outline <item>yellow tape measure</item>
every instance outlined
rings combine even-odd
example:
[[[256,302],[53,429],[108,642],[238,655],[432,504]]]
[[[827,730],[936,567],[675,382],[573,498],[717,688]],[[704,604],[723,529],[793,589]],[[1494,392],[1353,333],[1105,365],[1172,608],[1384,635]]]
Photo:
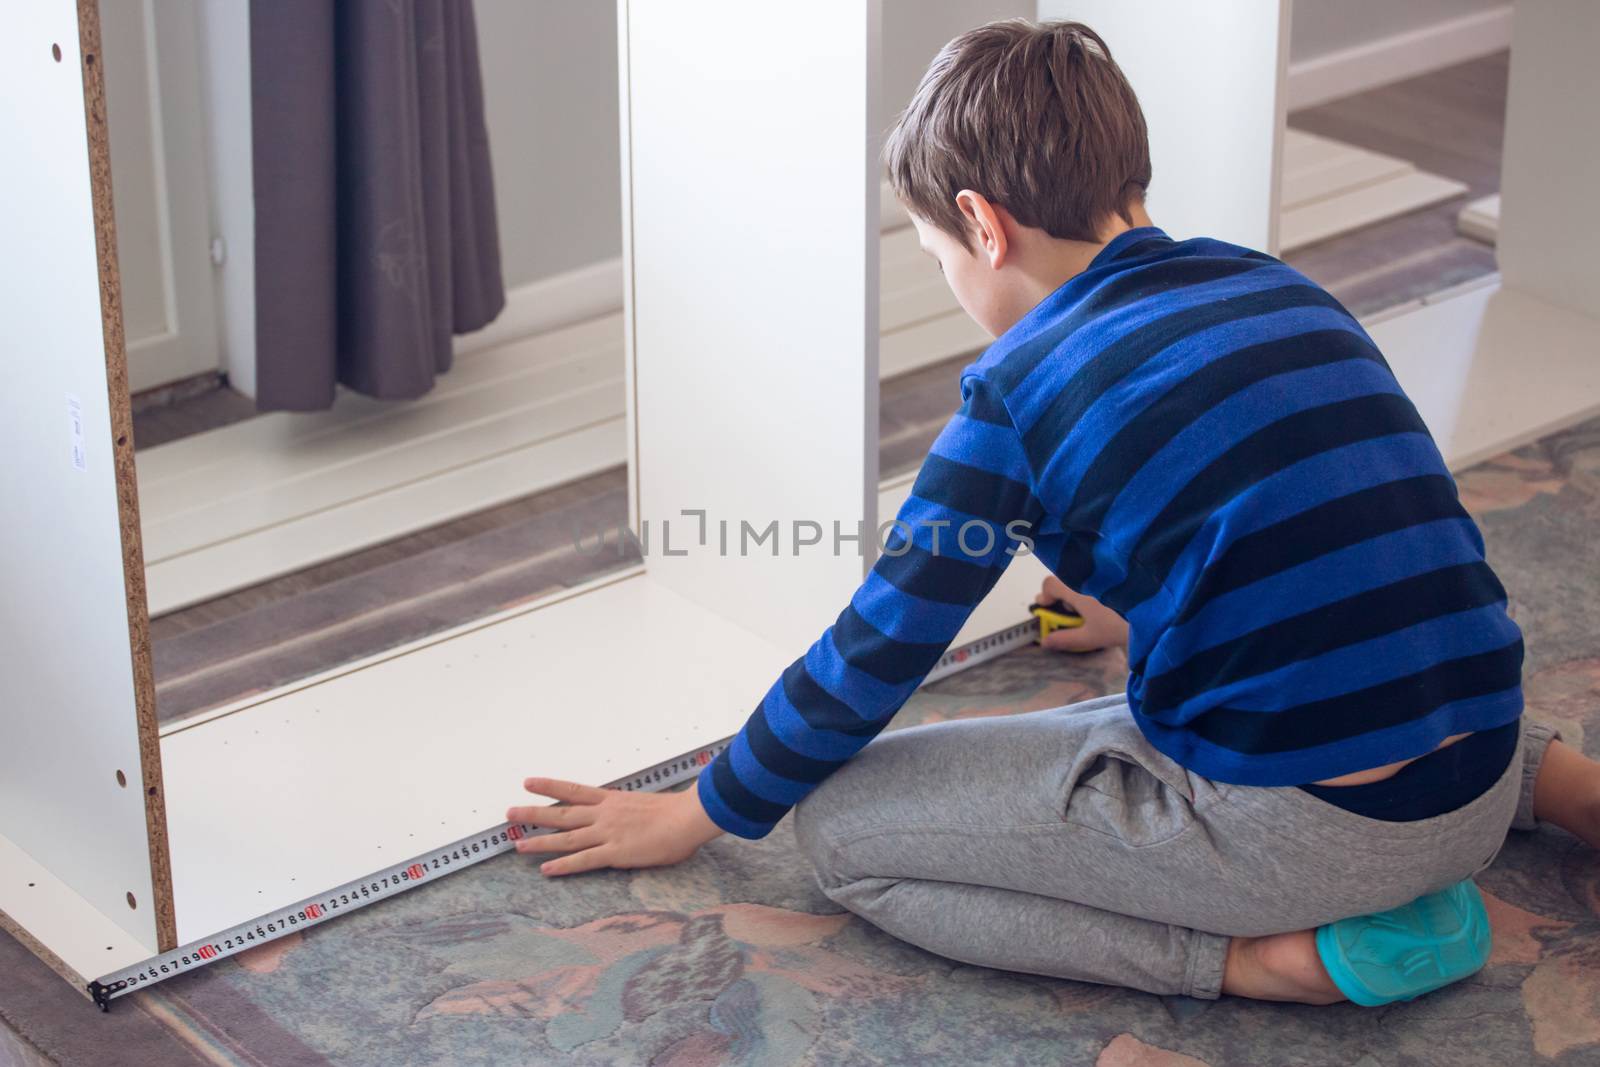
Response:
[[[1040,642],[1054,630],[1080,627],[1085,624],[1083,617],[1075,612],[1070,605],[1059,599],[1047,605],[1032,604],[1028,609],[1038,618]]]

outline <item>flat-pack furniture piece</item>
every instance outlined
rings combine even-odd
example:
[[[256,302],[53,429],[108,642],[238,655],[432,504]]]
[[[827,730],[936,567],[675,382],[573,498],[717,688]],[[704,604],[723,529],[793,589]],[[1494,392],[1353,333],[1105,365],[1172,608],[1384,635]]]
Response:
[[[5,465],[4,637],[7,696],[0,718],[0,909],[6,925],[77,986],[498,823],[528,774],[599,783],[614,780],[736,732],[781,669],[830,623],[872,562],[872,551],[831,551],[832,531],[873,524],[877,493],[878,2],[835,0],[770,11],[729,0],[625,0],[619,5],[631,520],[646,561],[571,590],[161,729],[154,714],[101,76],[95,0],[40,0],[14,10],[0,46],[8,159],[0,217],[0,321],[11,380],[0,431],[20,461]],[[720,523],[732,523],[735,548],[718,552]],[[742,524],[764,539],[738,551]],[[794,550],[816,523],[824,542]],[[733,168],[750,179],[730,186],[717,177]],[[694,544],[702,518],[712,536]]]

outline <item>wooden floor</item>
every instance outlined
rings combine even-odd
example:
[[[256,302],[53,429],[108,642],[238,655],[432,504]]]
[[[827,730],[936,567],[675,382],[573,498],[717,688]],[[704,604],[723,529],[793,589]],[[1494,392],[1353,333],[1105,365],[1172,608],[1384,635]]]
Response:
[[[626,515],[625,471],[618,468],[423,531],[156,619],[152,625],[159,717],[170,722],[586,580],[607,569],[634,563],[630,554],[618,554],[614,530]],[[1291,115],[1291,126],[1412,161],[1420,168],[1468,184],[1461,197],[1298,250],[1284,258],[1324,286],[1359,316],[1494,271],[1493,249],[1458,236],[1453,220],[1463,201],[1497,189],[1508,58],[1504,53]],[[885,479],[916,468],[957,401],[955,378],[967,355],[884,382],[880,407],[880,466]],[[136,413],[135,440],[144,448],[249,416],[249,401],[227,390],[213,390]],[[574,546],[574,532],[583,530],[589,547],[600,529],[610,530],[603,553],[587,557]]]

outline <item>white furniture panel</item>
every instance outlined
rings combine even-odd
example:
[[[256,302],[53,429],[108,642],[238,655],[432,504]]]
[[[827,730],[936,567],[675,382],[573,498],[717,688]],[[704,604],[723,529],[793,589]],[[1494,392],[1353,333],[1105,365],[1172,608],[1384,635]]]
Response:
[[[42,863],[0,835],[0,929],[44,946],[49,955],[42,957],[67,980],[80,988],[97,977],[150,958],[154,949],[92,905]]]
[[[511,804],[553,802],[522,790],[523,778],[540,775],[600,785],[736,732],[792,655],[641,574],[596,583],[536,607],[503,613],[172,728],[162,737],[179,942],[188,942],[499,823]],[[628,641],[627,670],[618,672],[617,635]],[[271,804],[218,803],[233,796],[271,797]],[[528,856],[528,878],[538,879],[537,856]],[[650,639],[638,640],[634,623],[642,624]]]
[[[9,153],[0,182],[0,327],[8,385],[0,394],[0,425],[5,429],[9,460],[0,465],[0,497],[12,512],[0,529],[0,649],[4,657],[5,697],[0,709],[0,835],[47,869],[86,903],[152,952],[157,946],[156,911],[148,845],[119,517],[76,5],[70,0],[9,5],[0,53],[0,139]],[[31,892],[9,866],[0,873],[0,911],[28,910],[16,895]]]
[[[1458,470],[1600,413],[1600,320],[1581,315],[1519,290],[1490,281],[1480,286],[1432,301],[1368,327],[1370,333],[1424,419],[1452,470]]]
[[[878,0],[829,0],[801,5],[753,5],[732,0],[621,0],[619,26],[628,58],[622,96],[629,198],[625,206],[624,259],[633,282],[626,292],[625,328],[632,376],[638,518],[652,533],[646,566],[658,581],[798,653],[831,623],[870,562],[848,544],[833,552],[834,523],[851,536],[872,519],[876,493],[879,180],[876,72],[880,15]],[[742,523],[759,533],[776,522],[778,556],[765,544],[741,555]],[[704,510],[707,538],[698,545],[699,521],[685,510]],[[796,523],[816,523],[823,543],[801,547],[814,528]],[[731,532],[727,553],[719,545],[723,521]],[[672,554],[661,536],[670,523]]]
[[[1586,0],[1541,0],[1517,5],[1512,44],[1500,198],[1470,204],[1461,222],[1491,230],[1501,274],[1479,286],[1423,300],[1418,306],[1387,314],[1370,331],[1423,415],[1453,469],[1461,467],[1600,413],[1600,278],[1586,250],[1600,237],[1600,131],[1591,114],[1600,93],[1600,69],[1593,61],[1600,44],[1600,8]]]
[[[1581,313],[1600,319],[1600,269],[1596,269],[1592,251],[1600,241],[1600,124],[1594,111],[1600,100],[1600,5],[1590,0],[1541,0],[1516,4],[1503,150],[1501,198],[1496,255],[1505,284]]]
[[[1204,3],[1131,3],[1126,0],[1039,0],[1039,18],[1081,20],[1100,34],[1135,91],[1146,120],[1152,153],[1152,179],[1146,207],[1154,223],[1179,240],[1202,234],[1275,254],[1280,150],[1285,110],[1284,80],[1287,62],[1288,0],[1208,0]]]

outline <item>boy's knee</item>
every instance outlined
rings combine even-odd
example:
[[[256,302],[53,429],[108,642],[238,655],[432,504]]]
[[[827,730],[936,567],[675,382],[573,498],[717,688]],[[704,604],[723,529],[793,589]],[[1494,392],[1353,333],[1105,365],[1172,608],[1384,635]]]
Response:
[[[799,801],[792,810],[793,828],[796,840],[803,854],[814,863],[820,850],[820,840],[817,825],[819,821],[816,800],[817,791],[813,790]]]
[[[839,852],[835,844],[836,832],[828,815],[829,801],[825,782],[801,799],[792,812],[794,834],[800,849],[815,869],[819,880],[825,882],[837,864]]]

